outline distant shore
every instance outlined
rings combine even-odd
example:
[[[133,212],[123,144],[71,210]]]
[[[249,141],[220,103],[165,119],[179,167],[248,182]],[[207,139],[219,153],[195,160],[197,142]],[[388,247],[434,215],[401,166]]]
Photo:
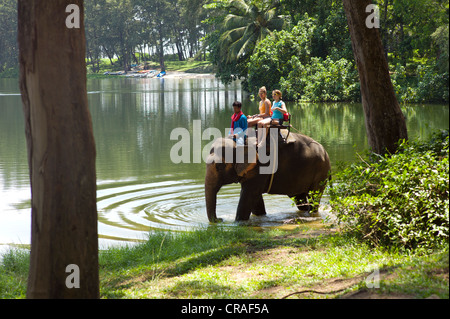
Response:
[[[215,78],[215,74],[211,73],[193,73],[177,71],[166,71],[166,76],[165,74],[164,78],[174,78],[187,79],[206,78]]]
[[[178,71],[166,71],[166,73],[163,78],[174,79],[192,79],[205,78],[214,79],[216,74],[212,73],[197,73]],[[112,74],[110,75],[106,74],[102,74],[88,73],[87,76],[88,79],[99,78],[107,78],[122,77],[126,77],[126,75],[124,74]],[[151,77],[155,79],[157,78],[155,77]]]

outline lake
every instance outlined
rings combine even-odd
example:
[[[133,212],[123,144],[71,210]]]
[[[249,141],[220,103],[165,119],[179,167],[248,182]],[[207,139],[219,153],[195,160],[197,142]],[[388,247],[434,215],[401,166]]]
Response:
[[[208,128],[217,128],[224,134],[230,123],[233,101],[242,100],[244,114],[258,113],[258,100],[251,100],[238,81],[226,86],[211,77],[185,79],[169,78],[157,79],[115,78],[89,79],[87,84],[89,105],[91,111],[97,152],[97,200],[100,248],[113,244],[145,239],[151,229],[167,229],[181,231],[199,226],[208,225],[204,201],[204,185],[205,165],[203,161],[199,162],[190,154],[190,163],[172,163],[169,152],[178,140],[170,139],[171,132],[176,128],[183,128],[192,133],[195,125],[200,125],[202,131]],[[0,244],[30,244],[30,190],[22,108],[19,87],[16,79],[0,79]],[[356,153],[368,149],[362,105],[357,103],[300,103],[286,102],[287,108],[292,115],[293,132],[299,131],[312,137],[324,145],[330,156],[334,168],[339,161],[356,161]],[[408,105],[401,107],[407,118],[408,133],[410,138],[425,138],[436,129],[449,129],[449,111],[447,105]],[[250,225],[266,227],[281,225],[287,219],[297,217],[297,211],[288,196],[264,195],[268,215],[264,217],[251,217]],[[223,187],[218,196],[217,216],[224,219],[224,224],[232,227],[239,196],[240,186],[236,184]],[[211,140],[200,140],[202,150]]]

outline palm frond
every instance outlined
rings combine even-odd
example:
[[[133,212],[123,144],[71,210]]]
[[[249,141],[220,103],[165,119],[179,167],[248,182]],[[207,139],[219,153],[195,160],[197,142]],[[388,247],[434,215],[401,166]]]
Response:
[[[244,13],[244,14],[249,11],[249,6],[245,0],[232,0],[229,4],[228,6],[232,12],[237,13],[235,14],[242,13],[240,14]]]
[[[242,26],[244,27],[236,28],[232,29],[225,32],[220,36],[219,40],[219,44],[222,46],[232,43],[233,43],[242,37],[245,32],[246,26]]]
[[[234,61],[232,60],[237,60],[245,53],[247,45],[245,44],[248,42],[254,42],[254,36],[256,32],[254,25],[250,24],[245,28],[244,32],[241,37],[231,44],[229,48],[229,60]]]
[[[227,62],[236,61],[244,56],[252,53],[257,43],[263,39],[273,31],[282,29],[286,22],[282,17],[278,15],[278,9],[280,5],[280,0],[230,0],[228,7],[229,13],[224,19],[222,25],[223,32],[219,41],[221,55],[226,56]]]
[[[241,16],[232,14],[228,14],[224,19],[223,24],[223,28],[228,29],[233,29],[235,28],[244,26],[248,24],[248,20],[245,16]]]
[[[239,58],[246,54],[247,53],[252,53],[257,42],[255,39],[258,36],[255,33],[250,36],[247,39],[242,45],[241,48],[238,53],[237,58]]]

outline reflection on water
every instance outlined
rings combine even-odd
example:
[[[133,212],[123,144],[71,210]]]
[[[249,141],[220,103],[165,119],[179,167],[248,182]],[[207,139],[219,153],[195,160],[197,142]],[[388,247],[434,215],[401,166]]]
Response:
[[[238,82],[226,87],[214,79],[144,79],[112,78],[88,80],[88,97],[93,123],[97,152],[98,208],[100,237],[105,245],[117,241],[143,239],[151,229],[183,230],[202,225],[208,225],[204,202],[204,163],[172,163],[169,156],[171,147],[178,141],[170,140],[170,133],[174,128],[181,127],[193,132],[193,120],[201,120],[201,130],[212,127],[218,128],[222,132],[229,126],[233,100],[242,100],[245,114],[258,113],[258,101],[251,101],[242,90]],[[0,79],[0,243],[30,243],[30,192],[21,100],[17,80]],[[361,104],[340,103],[334,104],[293,103],[288,101],[287,107],[292,115],[293,132],[298,130],[322,143],[329,153],[334,168],[338,161],[353,161],[356,153],[368,148]],[[411,105],[402,109],[407,117],[408,132],[410,137],[425,137],[436,128],[448,128],[448,109],[446,105]],[[297,211],[287,196],[264,195],[268,215],[263,217],[252,217],[248,224],[267,226],[278,225],[297,216]],[[236,184],[223,187],[218,195],[217,214],[224,219],[224,224],[232,226],[239,197],[240,186]],[[202,149],[210,140],[200,140]]]

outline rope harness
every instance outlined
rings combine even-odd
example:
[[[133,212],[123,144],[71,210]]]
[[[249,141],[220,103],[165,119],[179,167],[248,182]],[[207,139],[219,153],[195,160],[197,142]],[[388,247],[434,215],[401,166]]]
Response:
[[[266,192],[267,193],[269,193],[271,189],[273,181],[275,170],[276,169],[274,168],[279,165],[277,165],[275,166],[275,162],[277,161],[278,150],[277,149],[274,156],[274,160],[272,172],[270,180],[269,186]],[[270,134],[270,136],[272,140],[272,136]]]
[[[269,193],[271,189],[274,177],[275,171],[275,165],[273,165],[272,173],[271,176],[269,186],[266,192],[267,193]],[[289,123],[290,127],[293,129],[297,132],[301,134],[301,132]],[[278,149],[275,153],[274,160],[275,160],[274,163],[278,160],[277,157],[278,153]],[[273,137],[270,134],[271,139],[271,141]],[[271,123],[272,125],[272,121],[271,119]],[[288,135],[289,137],[289,134]]]

